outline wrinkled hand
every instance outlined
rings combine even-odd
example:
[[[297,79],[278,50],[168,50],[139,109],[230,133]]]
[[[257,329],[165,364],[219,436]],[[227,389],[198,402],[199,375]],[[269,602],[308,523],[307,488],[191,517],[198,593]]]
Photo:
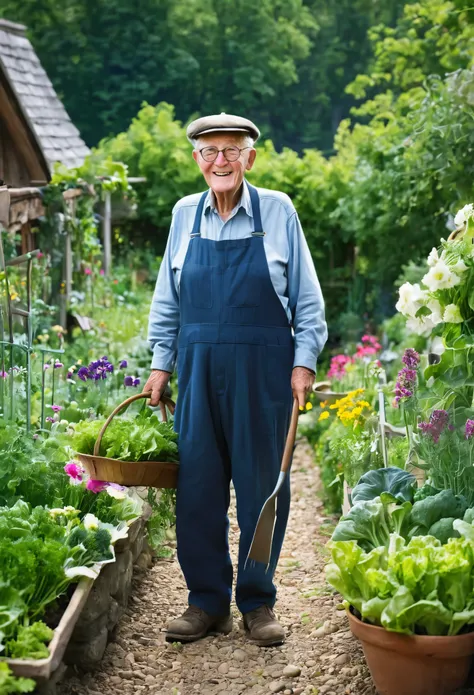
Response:
[[[304,408],[307,400],[307,397],[311,390],[315,379],[315,374],[310,370],[304,367],[294,367],[292,373],[291,385],[293,394],[294,397],[298,399],[300,408]]]
[[[151,391],[152,393],[150,400],[150,405],[155,406],[159,405],[163,419],[164,421],[166,418],[165,407],[164,403],[160,400],[167,386],[171,376],[171,373],[163,370],[153,370],[150,375],[143,389],[143,392]]]

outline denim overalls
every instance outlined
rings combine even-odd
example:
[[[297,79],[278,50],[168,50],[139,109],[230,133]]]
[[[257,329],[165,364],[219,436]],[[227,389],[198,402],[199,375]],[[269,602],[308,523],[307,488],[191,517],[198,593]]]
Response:
[[[243,614],[265,604],[273,607],[277,591],[272,580],[286,529],[290,500],[289,479],[279,495],[272,556],[269,569],[260,563],[244,565],[261,507],[276,484],[292,407],[291,375],[294,356],[294,340],[287,316],[272,284],[264,247],[264,235],[273,233],[271,229],[263,231],[257,190],[249,185],[255,229],[249,238],[215,241],[201,237],[200,230],[206,192],[200,199],[180,280],[180,326],[177,363],[179,393],[174,426],[179,434],[180,469],[177,496],[177,554],[189,589],[189,602],[212,615],[228,614],[232,590],[233,570],[228,548],[228,527],[229,488],[231,479],[236,491],[238,523],[241,530],[236,594],[236,604]]]

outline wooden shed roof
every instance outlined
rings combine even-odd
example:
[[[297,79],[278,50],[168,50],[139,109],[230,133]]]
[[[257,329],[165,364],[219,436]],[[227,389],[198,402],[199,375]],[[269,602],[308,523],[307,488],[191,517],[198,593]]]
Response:
[[[80,136],[79,132],[70,119],[55,91],[32,46],[25,34],[27,27],[0,18],[0,70],[4,75],[12,91],[51,172],[55,163],[60,162],[69,167],[80,166],[90,151]]]

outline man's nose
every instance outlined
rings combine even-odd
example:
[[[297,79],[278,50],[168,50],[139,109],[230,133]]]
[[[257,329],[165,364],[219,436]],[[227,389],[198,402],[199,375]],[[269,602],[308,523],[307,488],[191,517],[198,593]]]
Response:
[[[225,166],[227,163],[227,161],[222,151],[219,151],[218,155],[215,161],[215,164],[218,166]]]

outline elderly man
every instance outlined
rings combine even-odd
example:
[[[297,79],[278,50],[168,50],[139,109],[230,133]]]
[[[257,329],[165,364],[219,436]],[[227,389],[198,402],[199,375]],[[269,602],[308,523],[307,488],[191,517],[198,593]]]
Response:
[[[296,212],[287,194],[253,187],[243,177],[253,167],[257,153],[253,146],[260,134],[253,122],[241,117],[222,114],[198,119],[190,124],[186,133],[194,147],[193,156],[210,190],[185,197],[175,205],[168,242],[159,273],[149,319],[149,340],[153,350],[152,373],[144,389],[152,391],[151,405],[157,404],[176,365],[178,378],[178,398],[174,424],[179,436],[180,466],[176,509],[178,558],[189,589],[189,606],[182,616],[170,623],[166,637],[169,641],[191,642],[211,632],[229,633],[232,628],[231,603],[233,569],[228,547],[228,511],[231,479],[236,492],[240,542],[235,596],[249,638],[263,647],[283,642],[285,633],[272,612],[277,592],[272,580],[285,533],[290,503],[289,480],[280,493],[270,566],[245,562],[261,507],[276,485],[294,396],[302,407],[313,384],[317,358],[327,338],[323,299],[311,256]]]

